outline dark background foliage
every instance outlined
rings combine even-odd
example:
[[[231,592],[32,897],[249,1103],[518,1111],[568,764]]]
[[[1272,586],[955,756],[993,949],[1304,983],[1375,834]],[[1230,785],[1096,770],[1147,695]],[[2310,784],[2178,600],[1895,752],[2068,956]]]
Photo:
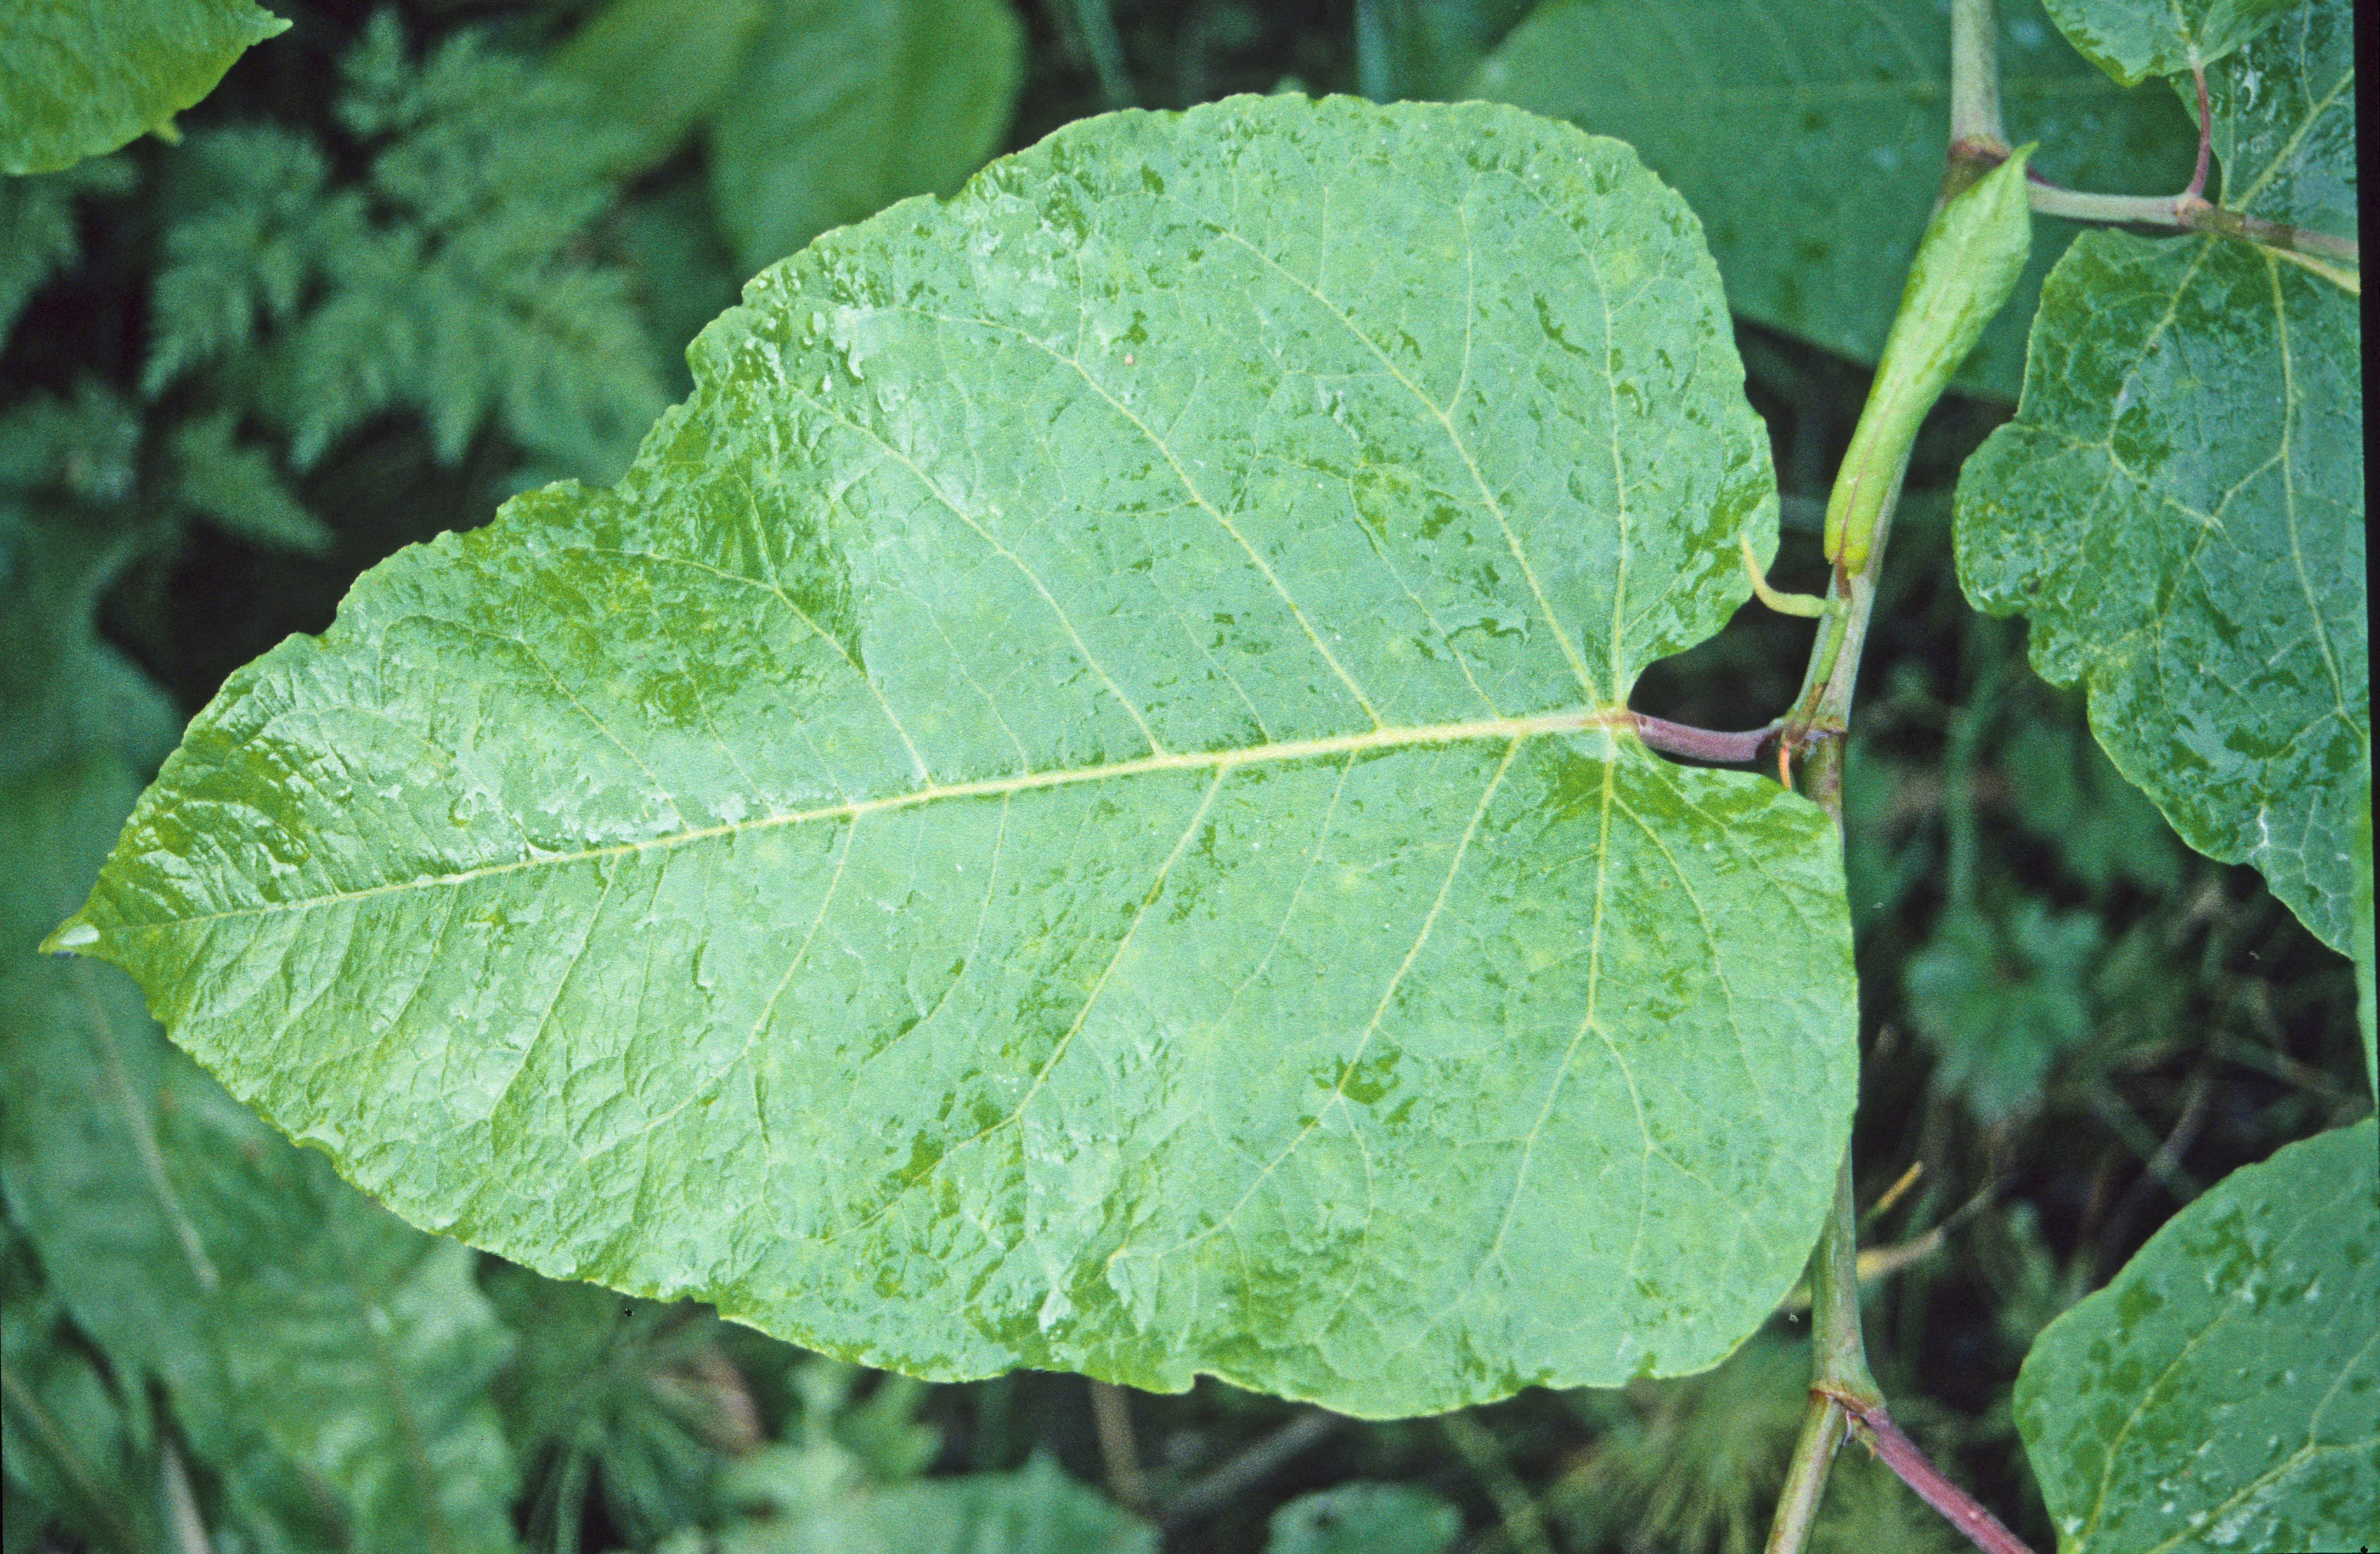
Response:
[[[95,618],[104,662],[134,666],[185,719],[237,667],[290,633],[321,631],[356,575],[406,544],[487,521],[505,494],[552,478],[616,475],[650,415],[686,387],[682,348],[740,283],[698,134],[652,161],[624,151],[605,97],[542,64],[596,6],[575,0],[412,0],[395,7],[277,0],[296,27],[245,56],[180,132],[9,192],[0,299],[24,296],[0,358],[0,778],[21,776],[100,719],[122,735],[154,697],[57,672]],[[2013,407],[1952,396],[1923,435],[1866,662],[1846,802],[1865,1059],[1855,1159],[1880,1271],[1868,1307],[1871,1361],[1918,1439],[2038,1546],[2052,1544],[2007,1401],[2020,1360],[2044,1324],[2109,1277],[2177,1208],[2240,1165],[2362,1113],[2351,974],[2241,868],[2192,855],[2096,751],[2077,702],[2024,668],[2022,625],[1971,613],[1950,572],[1948,493],[1961,462]],[[1443,1419],[1362,1425],[1207,1383],[1184,1397],[1124,1396],[1051,1374],[934,1388],[834,1365],[682,1305],[637,1301],[480,1258],[476,1280],[512,1342],[492,1387],[519,1475],[513,1530],[528,1548],[879,1548],[867,1540],[773,1545],[799,1507],[1049,1460],[1143,1513],[1170,1549],[1388,1548],[1743,1550],[1757,1547],[1801,1410],[1804,1325],[1788,1310],[1714,1374],[1605,1392],[1533,1393]],[[1240,91],[1451,96],[1525,5],[1414,0],[1041,0],[1021,6],[1024,73],[1001,151],[1111,106],[1176,107]],[[1752,400],[1771,429],[1787,511],[1780,586],[1821,587],[1815,516],[1865,391],[1865,369],[1748,323],[1739,332]],[[1646,675],[1638,710],[1718,728],[1763,723],[1795,693],[1811,626],[1750,606],[1724,635]],[[8,1549],[124,1547],[152,1512],[97,1504],[38,1461],[30,1415],[11,1413]],[[75,1322],[53,1311],[11,1366],[62,1354],[94,1376],[88,1414],[43,1415],[92,1451],[158,1459],[152,1401]],[[1845,1457],[1817,1542],[1831,1548],[1955,1547],[1930,1514],[1855,1452]],[[188,1440],[193,1514],[249,1531],[217,1547],[364,1547],[348,1532],[255,1534],[200,1439]],[[44,1283],[11,1190],[7,1298],[33,1312]],[[1293,1499],[1363,1481],[1413,1491],[1308,1502],[1271,1525]],[[1116,1547],[1045,1520],[1036,1548]],[[1346,1542],[1376,1513],[1402,1542]]]

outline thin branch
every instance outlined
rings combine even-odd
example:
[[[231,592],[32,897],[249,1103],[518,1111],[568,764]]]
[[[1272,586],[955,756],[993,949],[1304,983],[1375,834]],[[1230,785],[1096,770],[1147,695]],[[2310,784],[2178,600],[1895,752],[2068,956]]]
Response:
[[[1859,1427],[1862,1441],[1916,1493],[1986,1554],[2034,1554],[2031,1548],[1971,1496],[1939,1472],[1892,1419],[1882,1403],[1867,1409],[1846,1403],[1846,1409]]]
[[[1848,1415],[1842,1405],[1833,1399],[1813,1391],[1780,1495],[1776,1517],[1766,1546],[1766,1554],[1799,1554],[1806,1543],[1820,1504],[1831,1463],[1846,1434]]]
[[[1096,1428],[1109,1488],[1112,1497],[1128,1510],[1138,1512],[1148,1506],[1148,1484],[1139,1462],[1127,1396],[1122,1388],[1096,1378],[1087,1378]]]
[[[177,1554],[213,1554],[213,1545],[209,1537],[187,1472],[174,1440],[169,1436],[161,1440],[160,1468],[166,1515]]]
[[[1946,1238],[1947,1221],[1910,1241],[1890,1246],[1868,1248],[1859,1252],[1856,1262],[1857,1281],[1863,1287],[1926,1257],[1939,1249]],[[1788,1293],[1777,1308],[1780,1314],[1798,1314],[1810,1308],[1814,1299],[1806,1279]]]
[[[2192,178],[2183,195],[2183,200],[2196,200],[2204,196],[2210,163],[2212,121],[2204,69],[2196,58],[2193,46],[2192,66],[2200,128],[2200,139]]]
[[[1307,1408],[1269,1436],[1247,1447],[1196,1482],[1188,1486],[1159,1512],[1160,1525],[1170,1529],[1203,1517],[1243,1494],[1292,1459],[1336,1430],[1344,1422],[1343,1417],[1317,1408]]]
[[[2297,254],[2360,268],[2359,241],[2229,211],[2190,193],[2168,196],[2120,196],[2073,191],[2034,177],[2028,172],[2028,200],[2034,212],[2084,223],[2159,226],[2231,237],[2283,253]]]

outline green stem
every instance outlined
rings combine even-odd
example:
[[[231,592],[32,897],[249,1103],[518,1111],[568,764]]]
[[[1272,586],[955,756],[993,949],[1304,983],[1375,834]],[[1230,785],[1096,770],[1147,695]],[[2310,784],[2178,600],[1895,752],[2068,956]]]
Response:
[[[1997,27],[1992,0],[1952,0],[1950,140],[1996,147],[2004,156],[2009,149],[2001,118],[1997,62]]]
[[[2360,245],[2356,239],[2318,232],[2230,211],[2193,195],[2125,196],[2077,191],[2038,180],[2029,180],[2028,199],[2034,212],[2083,223],[2154,225],[2225,237],[2360,268]]]
[[[1820,1505],[1830,1464],[1847,1432],[1848,1416],[1840,1402],[1814,1391],[1810,1397],[1804,1421],[1793,1452],[1766,1548],[1766,1554],[1799,1554],[1805,1545]]]
[[[1767,1554],[1800,1554],[1814,1522],[1832,1459],[1842,1439],[1852,1407],[1882,1407],[1882,1398],[1866,1365],[1860,1317],[1856,1247],[1857,1219],[1848,1147],[1839,1165],[1835,1195],[1811,1264],[1814,1365],[1810,1402],[1791,1459],[1767,1548]]]
[[[1856,1243],[1857,1211],[1853,1196],[1852,1166],[1848,1149],[1839,1165],[1834,1200],[1812,1261],[1814,1389],[1851,1407],[1881,1407],[1884,1399],[1866,1365],[1861,1322]]]

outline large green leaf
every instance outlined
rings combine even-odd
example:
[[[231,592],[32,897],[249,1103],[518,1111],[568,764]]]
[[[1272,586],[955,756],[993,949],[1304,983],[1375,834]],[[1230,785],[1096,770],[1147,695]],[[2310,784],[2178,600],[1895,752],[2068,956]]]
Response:
[[[14,175],[54,171],[122,145],[203,98],[245,49],[290,26],[249,0],[0,0],[0,173]]]
[[[1961,580],[1980,610],[2029,614],[2034,667],[2058,684],[2088,683],[2092,726],[2119,770],[2150,794],[2187,843],[2219,860],[2254,862],[2278,895],[2328,944],[2346,949],[2356,867],[2349,845],[2366,771],[2369,715],[2359,321],[2355,300],[2328,280],[2246,244],[2217,237],[2151,239],[2106,231],[2077,241],[2046,286],[2018,419],[1996,432],[1962,472],[1957,502]],[[2348,0],[2320,0],[2212,71],[2218,145],[2265,150],[2269,164],[2237,156],[2225,167],[2226,200],[2252,212],[2288,222],[2335,215],[2329,191],[2353,186]],[[2344,162],[2307,162],[2308,149],[2326,146]]]
[[[111,752],[94,749],[0,784],[0,1172],[11,1215],[39,1250],[49,1286],[134,1396],[161,1382],[188,1451],[220,1475],[222,1523],[277,1548],[506,1548],[512,1473],[487,1389],[505,1338],[472,1283],[472,1256],[407,1227],[334,1178],[324,1159],[285,1142],[163,1040],[125,978],[98,965],[34,960],[32,943],[89,878],[132,803],[138,782]]]
[[[1023,74],[1023,31],[1005,0],[772,0],[772,10],[708,131],[711,188],[722,225],[749,272],[791,252],[825,229],[861,219],[907,195],[950,191],[998,148],[1012,115]]]
[[[367,575],[324,639],[290,641],[233,679],[149,793],[84,913],[52,941],[131,967],[177,1037],[232,1086],[408,1218],[553,1273],[714,1301],[726,1315],[850,1358],[941,1378],[1043,1366],[1178,1390],[1201,1372],[1373,1415],[1713,1364],[1755,1327],[1800,1269],[1826,1200],[1853,1095],[1853,994],[1838,849],[1821,812],[1759,776],[1673,767],[1638,744],[1623,702],[1640,669],[1716,630],[1746,593],[1735,537],[1774,547],[1772,475],[1693,216],[1620,146],[1505,108],[1281,99],[1088,121],[985,172],[953,203],[909,202],[769,271],[692,348],[698,385],[614,492],[555,486]]]
[[[2345,1548],[2369,1541],[2380,1491],[2380,1182],[2374,1171],[2380,1140],[2370,1119],[2282,1149],[2267,1161],[2235,1172],[2162,1227],[2112,1283],[2052,1323],[2028,1354],[2015,1390],[2018,1422],[2064,1554],[2120,1554],[2129,1550]]]
[[[1483,66],[1471,90],[1627,140],[1704,219],[1735,311],[1864,362],[1877,359],[1942,176],[1949,133],[1949,7],[1814,0],[1779,7],[1766,0],[1548,0]],[[2130,193],[2172,192],[2187,181],[2196,134],[2165,86],[2123,93],[2064,43],[2032,0],[2000,6],[2001,95],[2011,140],[2042,142],[2033,166],[2069,186]],[[2077,229],[2062,221],[2035,219],[2032,262],[1956,382],[2012,399],[2022,378],[2027,328],[2044,275]]]

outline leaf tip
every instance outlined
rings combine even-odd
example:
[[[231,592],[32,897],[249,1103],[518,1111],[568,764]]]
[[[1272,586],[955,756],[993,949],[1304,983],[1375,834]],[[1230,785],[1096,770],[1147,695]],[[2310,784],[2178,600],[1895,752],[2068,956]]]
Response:
[[[40,947],[42,953],[63,955],[79,953],[96,943],[100,937],[99,930],[88,922],[77,919],[63,925],[44,941]]]

